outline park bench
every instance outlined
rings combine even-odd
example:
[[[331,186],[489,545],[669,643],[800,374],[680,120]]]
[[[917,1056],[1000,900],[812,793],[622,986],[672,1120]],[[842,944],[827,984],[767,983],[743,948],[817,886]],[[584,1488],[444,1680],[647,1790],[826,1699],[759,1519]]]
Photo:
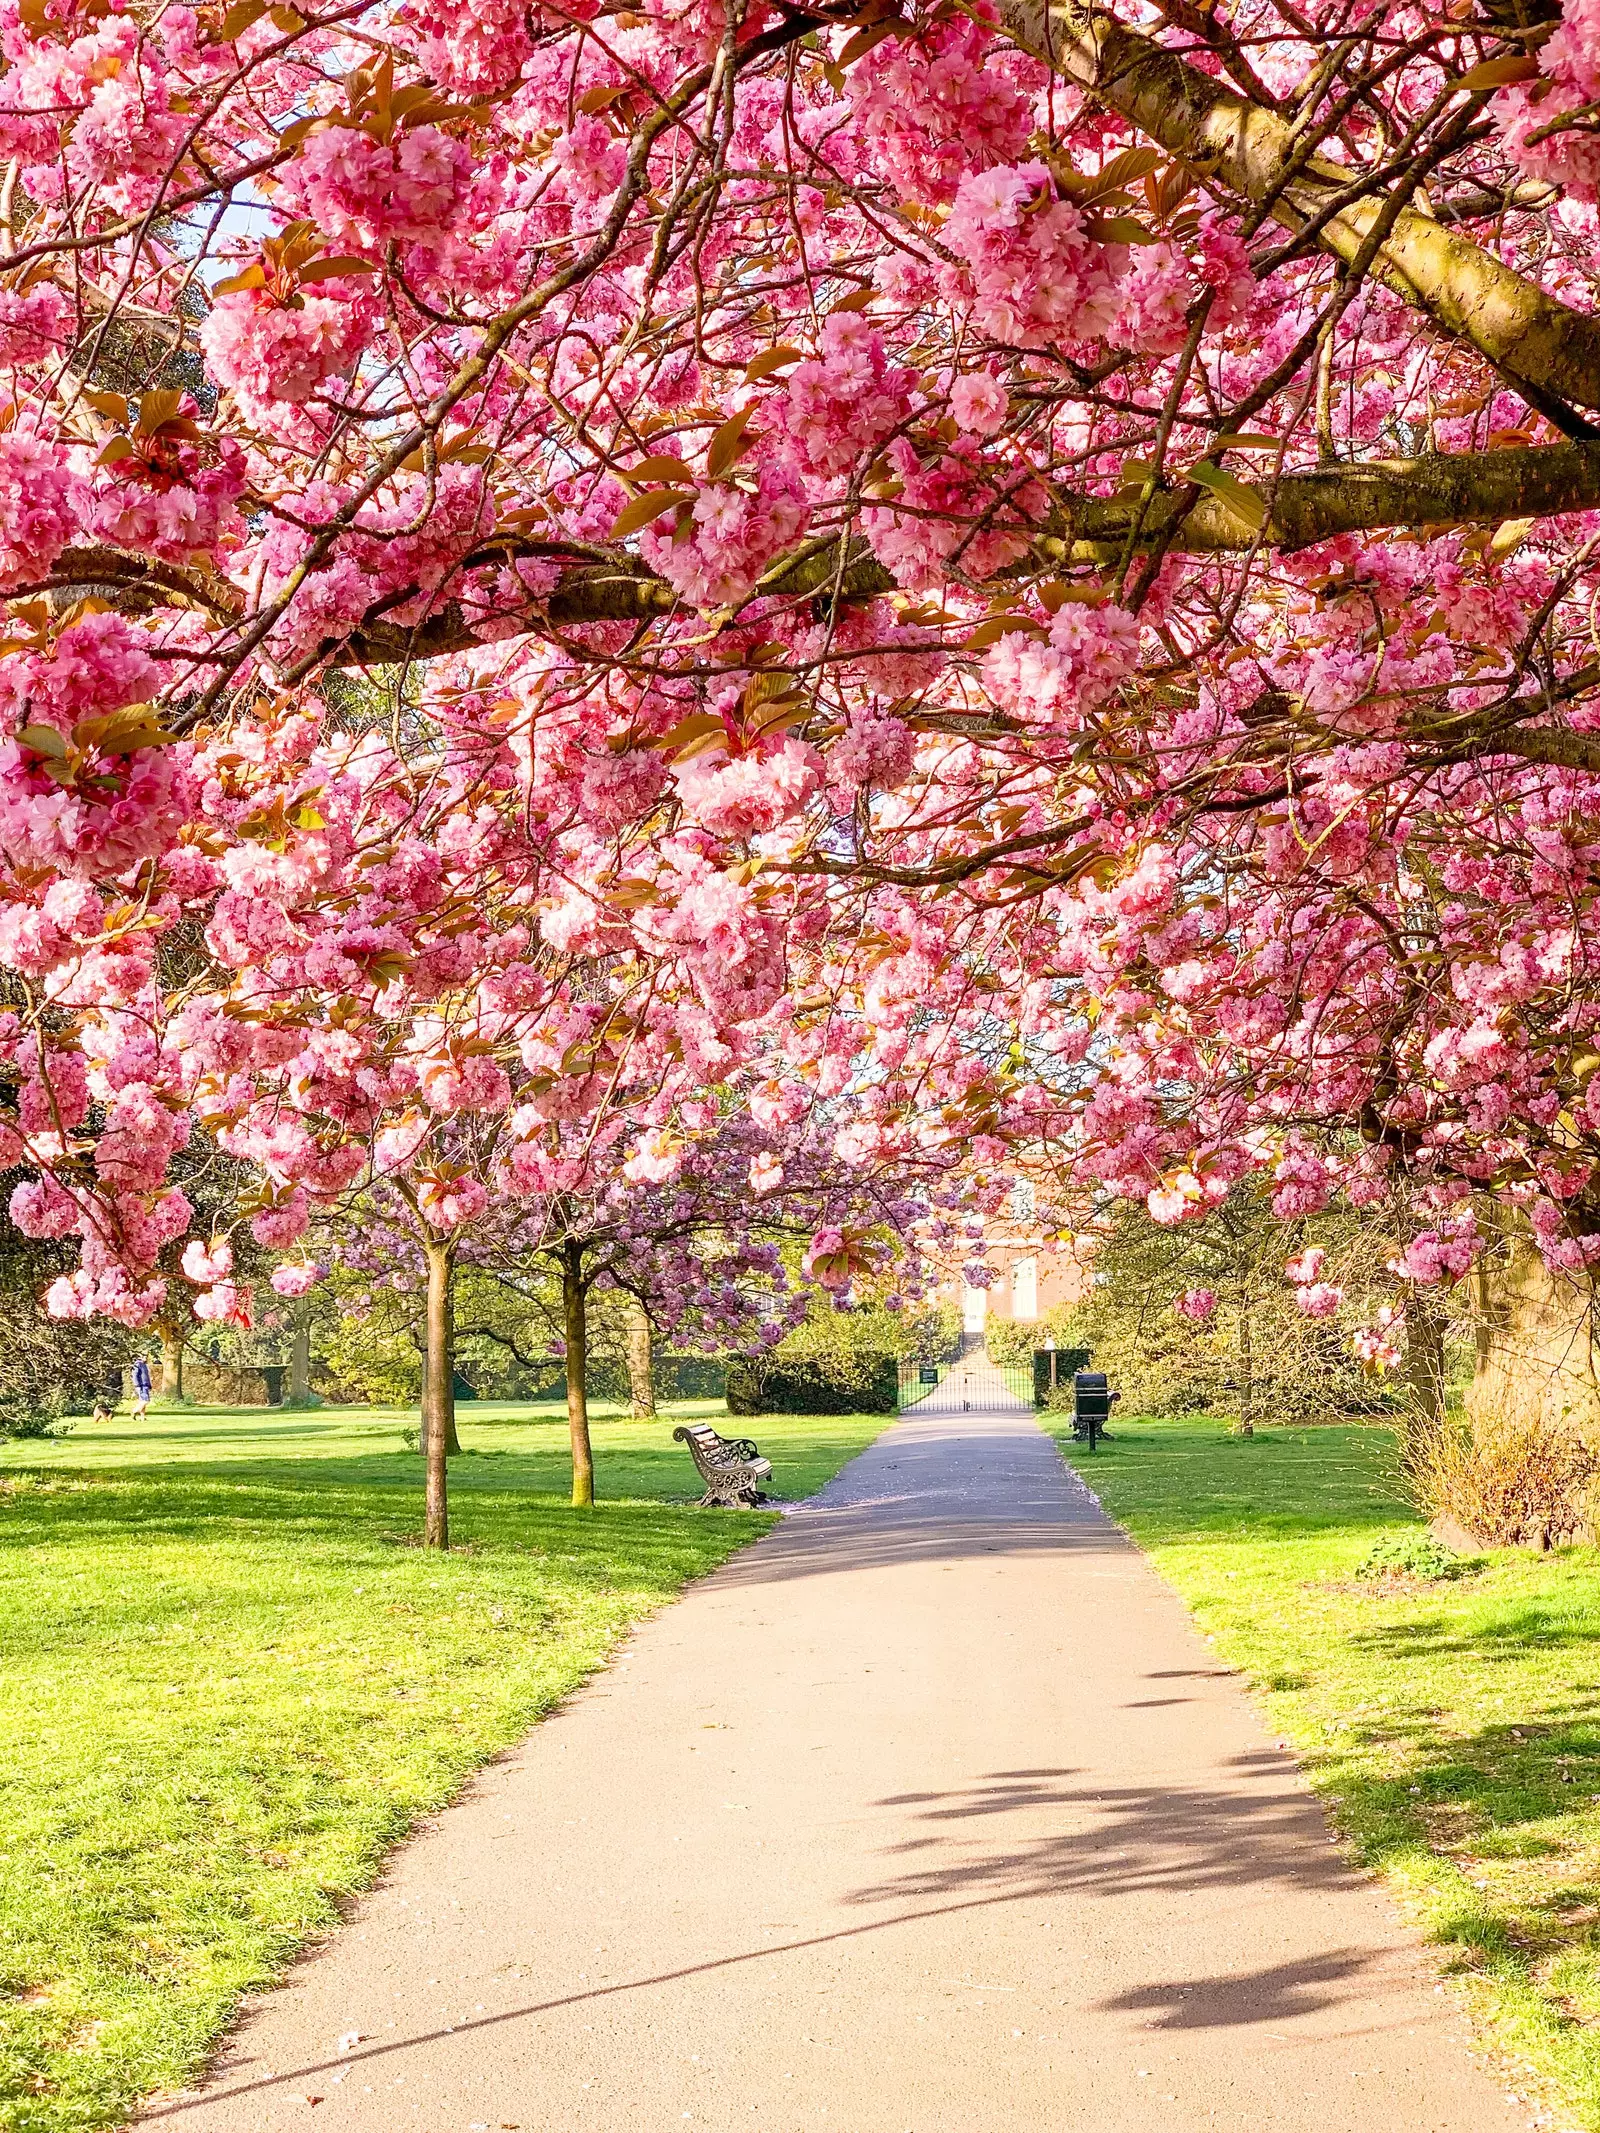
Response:
[[[772,1477],[771,1462],[760,1456],[756,1444],[748,1439],[726,1440],[707,1424],[695,1424],[676,1428],[673,1440],[685,1442],[707,1489],[702,1506],[752,1506],[766,1500],[761,1485]]]

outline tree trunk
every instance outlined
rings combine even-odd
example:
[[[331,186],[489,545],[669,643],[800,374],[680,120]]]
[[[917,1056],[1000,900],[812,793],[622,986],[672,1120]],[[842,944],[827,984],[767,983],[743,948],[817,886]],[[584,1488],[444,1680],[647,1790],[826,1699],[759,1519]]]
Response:
[[[448,1458],[459,1455],[462,1449],[457,1433],[453,1390],[454,1368],[453,1331],[453,1267],[452,1263],[451,1280],[450,1334],[448,1375],[452,1389],[446,1408],[444,1427],[445,1453]],[[428,1321],[425,1315],[422,1349],[423,1369],[422,1432],[424,1440],[431,1426],[428,1398],[430,1340],[428,1332]]]
[[[427,1258],[427,1337],[422,1408],[422,1438],[426,1470],[424,1546],[431,1548],[448,1549],[448,1454],[454,1432],[453,1395],[453,1252],[449,1246],[430,1239],[425,1246]]]
[[[1526,1224],[1519,1219],[1504,1223],[1504,1241],[1493,1263],[1484,1270],[1478,1291],[1477,1368],[1466,1398],[1466,1410],[1475,1436],[1528,1429],[1575,1434],[1600,1443],[1600,1371],[1595,1342],[1596,1292],[1592,1275],[1551,1274],[1540,1259]]]
[[[570,1240],[562,1250],[563,1299],[565,1324],[567,1400],[572,1459],[572,1505],[589,1508],[594,1502],[594,1478],[586,1393],[587,1343],[587,1294],[582,1275],[582,1245]]]
[[[1238,1434],[1244,1437],[1253,1437],[1253,1333],[1250,1292],[1247,1284],[1241,1287],[1239,1310],[1239,1355],[1241,1382],[1241,1395]]]
[[[310,1380],[311,1354],[309,1319],[302,1318],[293,1328],[290,1353],[289,1378],[289,1400],[291,1405],[300,1406],[309,1404],[311,1395]]]
[[[1405,1387],[1404,1429],[1407,1435],[1436,1425],[1443,1417],[1445,1405],[1445,1317],[1436,1300],[1419,1289],[1408,1298],[1406,1309]]]
[[[627,1350],[632,1416],[636,1421],[654,1418],[657,1412],[653,1382],[653,1355],[651,1322],[643,1306],[637,1299],[629,1298],[626,1307],[628,1321]]]
[[[158,1395],[164,1400],[181,1400],[183,1391],[183,1368],[184,1342],[181,1331],[175,1323],[163,1319],[158,1323],[162,1352],[160,1380]]]

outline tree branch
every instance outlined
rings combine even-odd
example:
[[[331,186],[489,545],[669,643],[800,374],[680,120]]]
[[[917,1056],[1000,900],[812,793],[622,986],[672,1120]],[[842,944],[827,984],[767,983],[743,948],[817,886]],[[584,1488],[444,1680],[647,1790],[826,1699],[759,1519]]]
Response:
[[[1288,121],[1081,0],[999,0],[999,20],[1019,45],[1120,113],[1156,143],[1235,196],[1260,204],[1271,199],[1274,220],[1296,231],[1359,178],[1361,172],[1316,157],[1285,185],[1282,178],[1294,155],[1296,137]],[[1387,287],[1424,311],[1440,330],[1473,346],[1535,407],[1553,418],[1561,400],[1600,409],[1600,319],[1569,309],[1466,237],[1417,209],[1402,210],[1374,265]],[[1348,203],[1321,229],[1320,244],[1346,263],[1354,259],[1384,204],[1381,196]]]

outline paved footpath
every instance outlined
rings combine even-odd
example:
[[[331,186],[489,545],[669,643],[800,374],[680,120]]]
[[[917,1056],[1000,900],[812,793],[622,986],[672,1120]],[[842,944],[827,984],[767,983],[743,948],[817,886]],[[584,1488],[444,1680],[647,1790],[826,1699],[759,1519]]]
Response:
[[[1530,2118],[1467,2047],[1465,2024],[1381,1891],[1343,1865],[1312,1798],[1178,1602],[1065,1467],[1026,1409],[958,1374],[772,1533],[636,1633],[602,1672],[407,1847],[346,1928],[249,2013],[206,2089],[154,2107],[143,2122],[169,2133],[666,2133],[670,2130],[857,2133],[1499,2133]]]

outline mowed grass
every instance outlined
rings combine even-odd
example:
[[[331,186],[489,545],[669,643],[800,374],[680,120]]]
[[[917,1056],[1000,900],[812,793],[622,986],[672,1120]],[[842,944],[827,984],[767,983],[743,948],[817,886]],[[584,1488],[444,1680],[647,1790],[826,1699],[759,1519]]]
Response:
[[[1419,1534],[1421,1523],[1395,1490],[1393,1440],[1387,1428],[1323,1427],[1230,1439],[1218,1424],[1129,1419],[1095,1455],[1064,1442],[1063,1449],[1212,1634],[1220,1657],[1247,1674],[1362,1861],[1387,1875],[1413,1917],[1448,1950],[1492,2036],[1532,2061],[1564,2105],[1560,2121],[1600,2130],[1600,1550],[1576,1547],[1544,1557],[1498,1550],[1452,1582],[1372,1585],[1353,1576],[1378,1541]]]
[[[671,1429],[690,1412],[720,1419],[711,1403],[692,1403],[639,1426],[602,1408],[594,1426],[601,1504],[591,1513],[569,1509],[564,1415],[553,1406],[462,1406],[463,1457],[451,1462],[453,1549],[446,1557],[419,1549],[421,1462],[400,1443],[411,1413],[329,1409],[310,1414],[191,1409],[79,1427],[66,1440],[0,1445],[0,2126],[17,2133],[116,2127],[142,2096],[190,2077],[242,1991],[270,1978],[370,1880],[388,1846],[593,1669],[624,1630],[763,1530],[774,1514],[700,1511],[698,1478]],[[722,1425],[758,1436],[781,1497],[807,1496],[885,1426],[885,1418],[781,1418]]]

